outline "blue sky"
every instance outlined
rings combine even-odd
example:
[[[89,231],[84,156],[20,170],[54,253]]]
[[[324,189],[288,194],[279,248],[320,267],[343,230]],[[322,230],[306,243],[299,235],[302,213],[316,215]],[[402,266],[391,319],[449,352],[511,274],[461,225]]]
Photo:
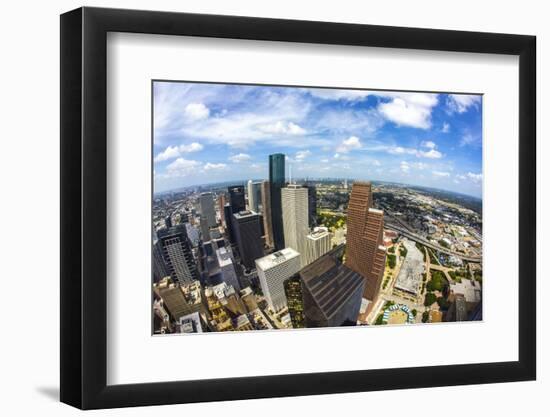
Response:
[[[185,186],[221,181],[267,178],[268,154],[279,152],[287,154],[287,176],[290,165],[293,178],[343,177],[370,180],[390,181],[446,189],[480,197],[482,190],[482,97],[477,95],[442,94],[360,90],[301,88],[171,82],[154,82],[154,163],[155,193]]]

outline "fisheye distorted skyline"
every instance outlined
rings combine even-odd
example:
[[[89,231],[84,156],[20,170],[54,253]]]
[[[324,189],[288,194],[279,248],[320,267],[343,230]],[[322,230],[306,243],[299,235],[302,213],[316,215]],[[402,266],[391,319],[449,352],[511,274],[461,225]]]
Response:
[[[482,192],[482,98],[478,95],[419,93],[382,91],[281,87],[155,81],[154,86],[154,190],[160,192],[186,186],[222,181],[268,178],[268,154],[279,152],[287,155],[287,178],[290,166],[293,178],[350,178],[395,182],[444,189],[480,197]]]

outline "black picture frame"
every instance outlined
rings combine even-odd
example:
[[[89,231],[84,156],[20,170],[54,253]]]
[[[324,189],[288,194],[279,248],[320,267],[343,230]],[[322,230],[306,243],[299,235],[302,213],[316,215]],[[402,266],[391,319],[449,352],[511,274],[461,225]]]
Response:
[[[88,409],[292,396],[534,380],[536,376],[536,65],[536,38],[532,36],[303,21],[83,7],[61,15],[61,306],[61,401],[79,408]],[[506,362],[284,375],[277,375],[109,386],[106,382],[107,368],[107,292],[106,273],[107,205],[107,97],[106,49],[108,32],[120,32],[328,44],[514,55],[519,56],[519,281],[519,361]]]

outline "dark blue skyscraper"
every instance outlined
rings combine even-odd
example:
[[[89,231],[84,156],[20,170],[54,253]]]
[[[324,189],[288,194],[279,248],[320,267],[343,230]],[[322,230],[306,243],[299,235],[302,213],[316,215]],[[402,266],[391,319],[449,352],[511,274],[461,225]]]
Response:
[[[269,171],[270,193],[272,222],[273,238],[276,250],[280,250],[285,247],[283,229],[281,198],[281,189],[285,184],[285,155],[278,153],[269,156]]]
[[[251,269],[255,267],[255,260],[264,256],[262,239],[261,224],[262,221],[260,216],[256,213],[251,211],[241,211],[241,212],[233,214],[233,231],[237,244],[238,251],[240,255],[241,262],[247,269]]]
[[[246,210],[245,195],[245,189],[244,185],[236,185],[228,187],[229,199],[232,213],[238,213]]]

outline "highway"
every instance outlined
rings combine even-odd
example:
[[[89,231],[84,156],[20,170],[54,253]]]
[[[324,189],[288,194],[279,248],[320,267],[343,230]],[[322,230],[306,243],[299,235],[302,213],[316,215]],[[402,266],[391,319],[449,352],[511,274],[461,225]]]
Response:
[[[452,251],[448,249],[430,242],[424,238],[400,226],[398,226],[392,223],[385,223],[384,227],[398,232],[404,236],[421,244],[425,246],[451,256],[455,256],[467,262],[475,262],[480,263],[482,259],[481,257],[474,257],[466,256],[460,253]]]

